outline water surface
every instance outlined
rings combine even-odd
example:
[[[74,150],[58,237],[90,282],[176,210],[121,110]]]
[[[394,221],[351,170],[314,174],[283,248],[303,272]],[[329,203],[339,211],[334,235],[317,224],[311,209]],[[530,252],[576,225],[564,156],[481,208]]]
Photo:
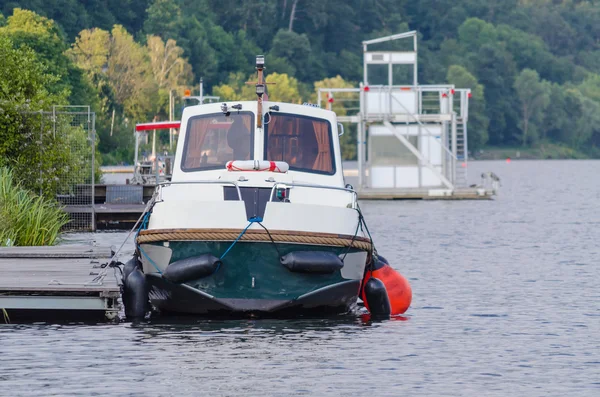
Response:
[[[2,395],[124,395],[157,396],[168,395],[253,396],[324,395],[423,396],[599,396],[600,389],[600,161],[515,161],[471,163],[469,173],[474,184],[482,171],[493,171],[502,178],[502,190],[495,201],[400,201],[360,203],[378,248],[412,283],[414,299],[405,321],[363,322],[359,315],[320,319],[270,320],[244,320],[158,319],[142,324],[37,324],[0,326],[0,390]],[[121,244],[124,232],[66,236],[64,243],[94,240],[99,244]]]

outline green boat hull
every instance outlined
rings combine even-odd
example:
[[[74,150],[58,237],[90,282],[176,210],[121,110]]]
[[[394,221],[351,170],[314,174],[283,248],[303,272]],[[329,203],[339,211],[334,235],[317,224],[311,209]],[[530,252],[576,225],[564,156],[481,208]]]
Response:
[[[160,311],[167,312],[202,314],[233,313],[265,313],[281,315],[303,313],[339,313],[348,312],[356,303],[365,263],[357,263],[356,257],[366,258],[366,253],[357,249],[336,247],[295,244],[260,242],[237,242],[222,259],[221,265],[210,275],[181,283],[171,283],[158,272],[147,272],[146,279],[149,285],[149,297],[153,306]],[[344,268],[325,274],[304,273],[291,271],[280,263],[280,255],[299,251],[319,251],[330,252],[348,258],[353,258],[354,264],[344,263]],[[210,253],[219,259],[231,245],[231,242],[204,241],[171,241],[167,244],[172,253],[169,263]],[[162,247],[166,244],[160,242],[151,244]],[[354,266],[352,273],[348,271],[347,266]]]

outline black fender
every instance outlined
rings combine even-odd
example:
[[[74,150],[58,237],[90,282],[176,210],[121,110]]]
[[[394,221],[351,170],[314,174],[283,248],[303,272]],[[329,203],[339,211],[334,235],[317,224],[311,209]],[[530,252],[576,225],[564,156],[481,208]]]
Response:
[[[220,259],[210,254],[205,254],[180,260],[179,260],[168,265],[162,276],[167,280],[174,283],[183,283],[187,281],[195,280],[212,274],[217,270],[221,263]]]
[[[125,314],[127,318],[143,318],[148,310],[149,306],[148,295],[148,285],[146,281],[144,273],[139,268],[135,268],[127,277],[124,286],[123,301],[125,308]]]
[[[335,253],[320,251],[294,251],[282,256],[280,259],[281,264],[293,272],[323,274],[329,274],[341,269],[344,265],[341,259]]]
[[[371,277],[364,286],[364,295],[366,299],[370,313],[375,316],[389,317],[391,313],[391,306],[385,284],[377,278]]]

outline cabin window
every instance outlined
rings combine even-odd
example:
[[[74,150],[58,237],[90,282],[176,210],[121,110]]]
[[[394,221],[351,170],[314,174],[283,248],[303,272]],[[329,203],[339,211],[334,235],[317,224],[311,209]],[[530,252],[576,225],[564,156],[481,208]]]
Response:
[[[190,118],[187,125],[181,167],[183,171],[194,171],[224,168],[227,162],[231,160],[248,160],[253,159],[254,138],[254,115],[250,112],[240,112],[227,115],[221,113],[198,116]]]
[[[265,126],[265,159],[271,161],[286,161],[292,170],[333,175],[335,171],[332,134],[330,124],[327,120],[303,116],[271,112],[270,119]]]

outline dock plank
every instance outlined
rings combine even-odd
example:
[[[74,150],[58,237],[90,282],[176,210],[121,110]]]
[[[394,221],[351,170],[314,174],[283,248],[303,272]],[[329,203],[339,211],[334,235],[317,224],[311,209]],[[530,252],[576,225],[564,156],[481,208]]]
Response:
[[[110,247],[102,247],[86,245],[61,245],[59,246],[47,246],[25,247],[0,247],[0,258],[109,258],[111,255],[111,251]]]
[[[121,290],[116,279],[121,275],[116,268],[102,268],[101,265],[109,262],[111,255],[111,250],[107,247],[100,247],[73,245],[51,247],[14,247],[0,248],[0,294],[5,295],[15,293],[31,292],[40,293],[117,293]],[[93,281],[101,272],[106,272],[100,283]]]

